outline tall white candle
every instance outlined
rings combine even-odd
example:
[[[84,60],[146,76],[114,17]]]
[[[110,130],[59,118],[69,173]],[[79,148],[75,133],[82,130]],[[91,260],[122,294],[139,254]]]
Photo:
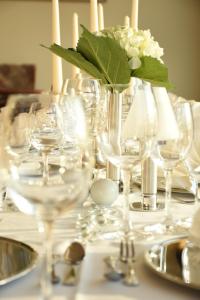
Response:
[[[104,29],[104,15],[103,6],[104,5],[100,4],[98,6],[98,16],[99,20],[98,18],[99,22],[99,31]]]
[[[125,16],[124,22],[124,26],[128,28],[130,27],[130,17],[129,16]]]
[[[98,13],[97,0],[90,0],[90,28],[91,32],[95,32],[98,31]]]
[[[131,26],[134,30],[138,30],[138,14],[139,4],[139,0],[132,0],[131,11]]]
[[[79,32],[78,28],[79,26],[78,15],[77,13],[73,13],[72,28],[73,28],[72,35],[72,45],[74,49],[76,49],[79,38]],[[72,78],[76,77],[76,76],[80,71],[80,69],[73,65],[72,66]]]
[[[56,94],[61,92],[62,85],[63,81],[62,66],[62,59],[56,55],[54,54],[52,54],[52,92]],[[59,4],[58,0],[52,0],[52,43],[56,43],[56,44],[60,45],[60,27],[59,8]]]

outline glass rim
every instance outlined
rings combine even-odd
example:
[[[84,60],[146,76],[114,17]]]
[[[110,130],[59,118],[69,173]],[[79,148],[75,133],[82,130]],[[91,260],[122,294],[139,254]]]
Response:
[[[119,83],[115,84],[111,83],[111,84],[108,83],[103,85],[106,87],[127,87],[127,88],[131,86],[131,84],[130,83],[122,84],[117,84]]]

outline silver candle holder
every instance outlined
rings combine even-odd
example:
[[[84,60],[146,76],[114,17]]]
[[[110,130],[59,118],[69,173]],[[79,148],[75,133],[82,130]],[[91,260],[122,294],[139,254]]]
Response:
[[[144,211],[159,211],[164,209],[165,207],[163,202],[159,202],[157,196],[157,168],[156,164],[151,157],[147,157],[142,164],[141,179],[141,201],[139,202],[135,202],[131,204],[131,210]]]

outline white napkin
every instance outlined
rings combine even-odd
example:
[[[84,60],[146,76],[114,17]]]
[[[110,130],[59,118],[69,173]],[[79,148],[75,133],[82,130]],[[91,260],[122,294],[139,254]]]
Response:
[[[153,91],[156,101],[158,113],[158,129],[159,127],[158,134],[158,140],[174,139],[178,137],[179,133],[177,124],[173,109],[171,103],[170,99],[165,88],[163,87],[153,87]]]
[[[194,194],[195,192],[194,187],[189,176],[189,174],[188,170],[184,164],[182,163],[179,165],[173,170],[172,177],[172,188],[176,189],[185,190],[190,192]],[[165,180],[163,170],[160,168],[158,168],[158,190],[159,188],[164,189],[165,187]]]
[[[142,84],[144,85],[139,85],[134,96],[134,98],[126,119],[123,126],[123,135],[124,139],[131,139],[136,137],[140,138],[144,138],[144,136],[150,136],[154,131],[154,122],[156,115],[156,111],[154,108],[155,101],[152,93],[150,85],[146,84]],[[152,127],[151,125],[152,122]]]

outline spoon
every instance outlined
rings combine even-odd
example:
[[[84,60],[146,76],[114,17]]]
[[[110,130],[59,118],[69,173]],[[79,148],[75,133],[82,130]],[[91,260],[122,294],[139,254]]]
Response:
[[[107,279],[111,281],[119,281],[124,275],[124,274],[120,268],[118,264],[119,263],[119,259],[117,257],[113,256],[108,256],[104,258],[104,261],[106,265],[107,269],[105,274],[104,274]]]
[[[73,242],[66,250],[64,254],[64,259],[66,263],[70,265],[70,270],[66,273],[62,282],[63,285],[75,285],[77,280],[77,276],[76,271],[74,266],[79,264],[83,259],[85,255],[85,251],[82,245],[78,242]]]

